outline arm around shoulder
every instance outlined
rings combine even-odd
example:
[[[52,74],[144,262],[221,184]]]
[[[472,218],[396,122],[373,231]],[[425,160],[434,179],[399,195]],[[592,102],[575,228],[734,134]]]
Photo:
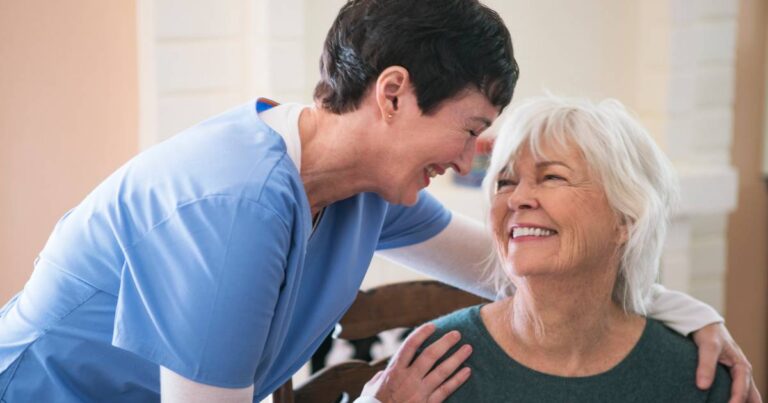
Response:
[[[723,318],[719,315],[715,309],[704,303],[684,293],[667,289],[659,284],[655,284],[652,290],[650,303],[648,307],[648,316],[660,321],[677,332],[685,336],[710,324],[723,322]]]
[[[408,246],[378,251],[379,255],[394,262],[435,278],[446,283],[486,298],[494,298],[495,294],[491,282],[487,281],[486,274],[497,262],[495,258],[492,238],[481,222],[461,215],[454,212],[449,223],[443,230],[433,237],[422,242]]]

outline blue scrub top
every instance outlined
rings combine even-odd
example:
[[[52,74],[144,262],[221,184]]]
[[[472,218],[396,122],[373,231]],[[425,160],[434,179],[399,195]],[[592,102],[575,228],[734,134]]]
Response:
[[[391,205],[375,194],[365,193],[329,205],[314,233],[303,184],[281,137],[260,120],[256,110],[271,107],[268,103],[252,102],[207,120],[142,153],[117,170],[57,223],[24,289],[0,310],[0,398],[1,402],[56,401],[159,401],[159,364],[195,381],[222,387],[245,387],[254,383],[256,402],[264,398],[297,371],[308,359],[354,299],[375,250],[419,243],[441,232],[450,221],[450,213],[424,191],[414,207]]]

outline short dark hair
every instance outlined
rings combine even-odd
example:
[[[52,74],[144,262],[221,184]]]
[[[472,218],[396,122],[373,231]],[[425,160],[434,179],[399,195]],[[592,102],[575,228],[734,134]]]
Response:
[[[514,57],[510,34],[499,15],[476,0],[350,0],[342,7],[328,33],[320,61],[321,78],[315,88],[314,97],[326,109],[338,114],[354,110],[358,107],[368,88],[388,66],[402,66],[408,70],[421,111],[426,114],[432,112],[441,102],[454,96],[464,89],[473,86],[483,93],[493,105],[503,109],[511,100],[520,71]]]

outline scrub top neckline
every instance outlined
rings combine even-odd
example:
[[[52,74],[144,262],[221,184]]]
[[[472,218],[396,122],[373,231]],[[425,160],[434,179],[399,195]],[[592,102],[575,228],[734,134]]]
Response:
[[[295,124],[297,128],[295,132],[291,130],[287,130],[291,134],[284,134],[274,129],[261,118],[260,113],[281,105],[288,105],[282,104],[268,98],[260,97],[256,99],[255,112],[255,119],[265,126],[266,129],[280,138],[285,148],[286,155],[291,159],[293,168],[300,179],[301,175],[297,162],[301,160],[301,151],[300,138],[298,132],[298,115],[295,121],[287,122],[286,126]],[[306,204],[308,208],[306,212],[310,225],[308,229],[308,241],[312,241],[313,237],[321,228],[326,209],[332,205],[323,207],[316,221],[312,214],[310,204],[303,181],[299,181]],[[286,116],[275,116],[274,118],[284,120],[280,123],[285,123]],[[298,144],[298,147],[289,147],[289,142]],[[290,139],[285,136],[291,135]]]

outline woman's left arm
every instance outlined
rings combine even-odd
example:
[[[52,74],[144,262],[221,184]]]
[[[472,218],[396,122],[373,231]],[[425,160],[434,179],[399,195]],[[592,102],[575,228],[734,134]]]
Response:
[[[729,366],[733,381],[731,402],[743,402],[758,403],[762,402],[753,380],[751,366],[723,324],[723,319],[713,308],[685,294],[656,285],[653,290],[653,295],[648,314],[683,335],[693,334],[693,338],[699,348],[699,364],[697,372],[697,385],[704,390],[710,387],[718,361]],[[493,258],[493,242],[489,233],[480,222],[455,213],[444,230],[426,241],[412,245],[377,252],[382,257],[438,279],[444,282],[484,297],[494,299],[495,292],[485,277],[488,267],[496,262]]]

